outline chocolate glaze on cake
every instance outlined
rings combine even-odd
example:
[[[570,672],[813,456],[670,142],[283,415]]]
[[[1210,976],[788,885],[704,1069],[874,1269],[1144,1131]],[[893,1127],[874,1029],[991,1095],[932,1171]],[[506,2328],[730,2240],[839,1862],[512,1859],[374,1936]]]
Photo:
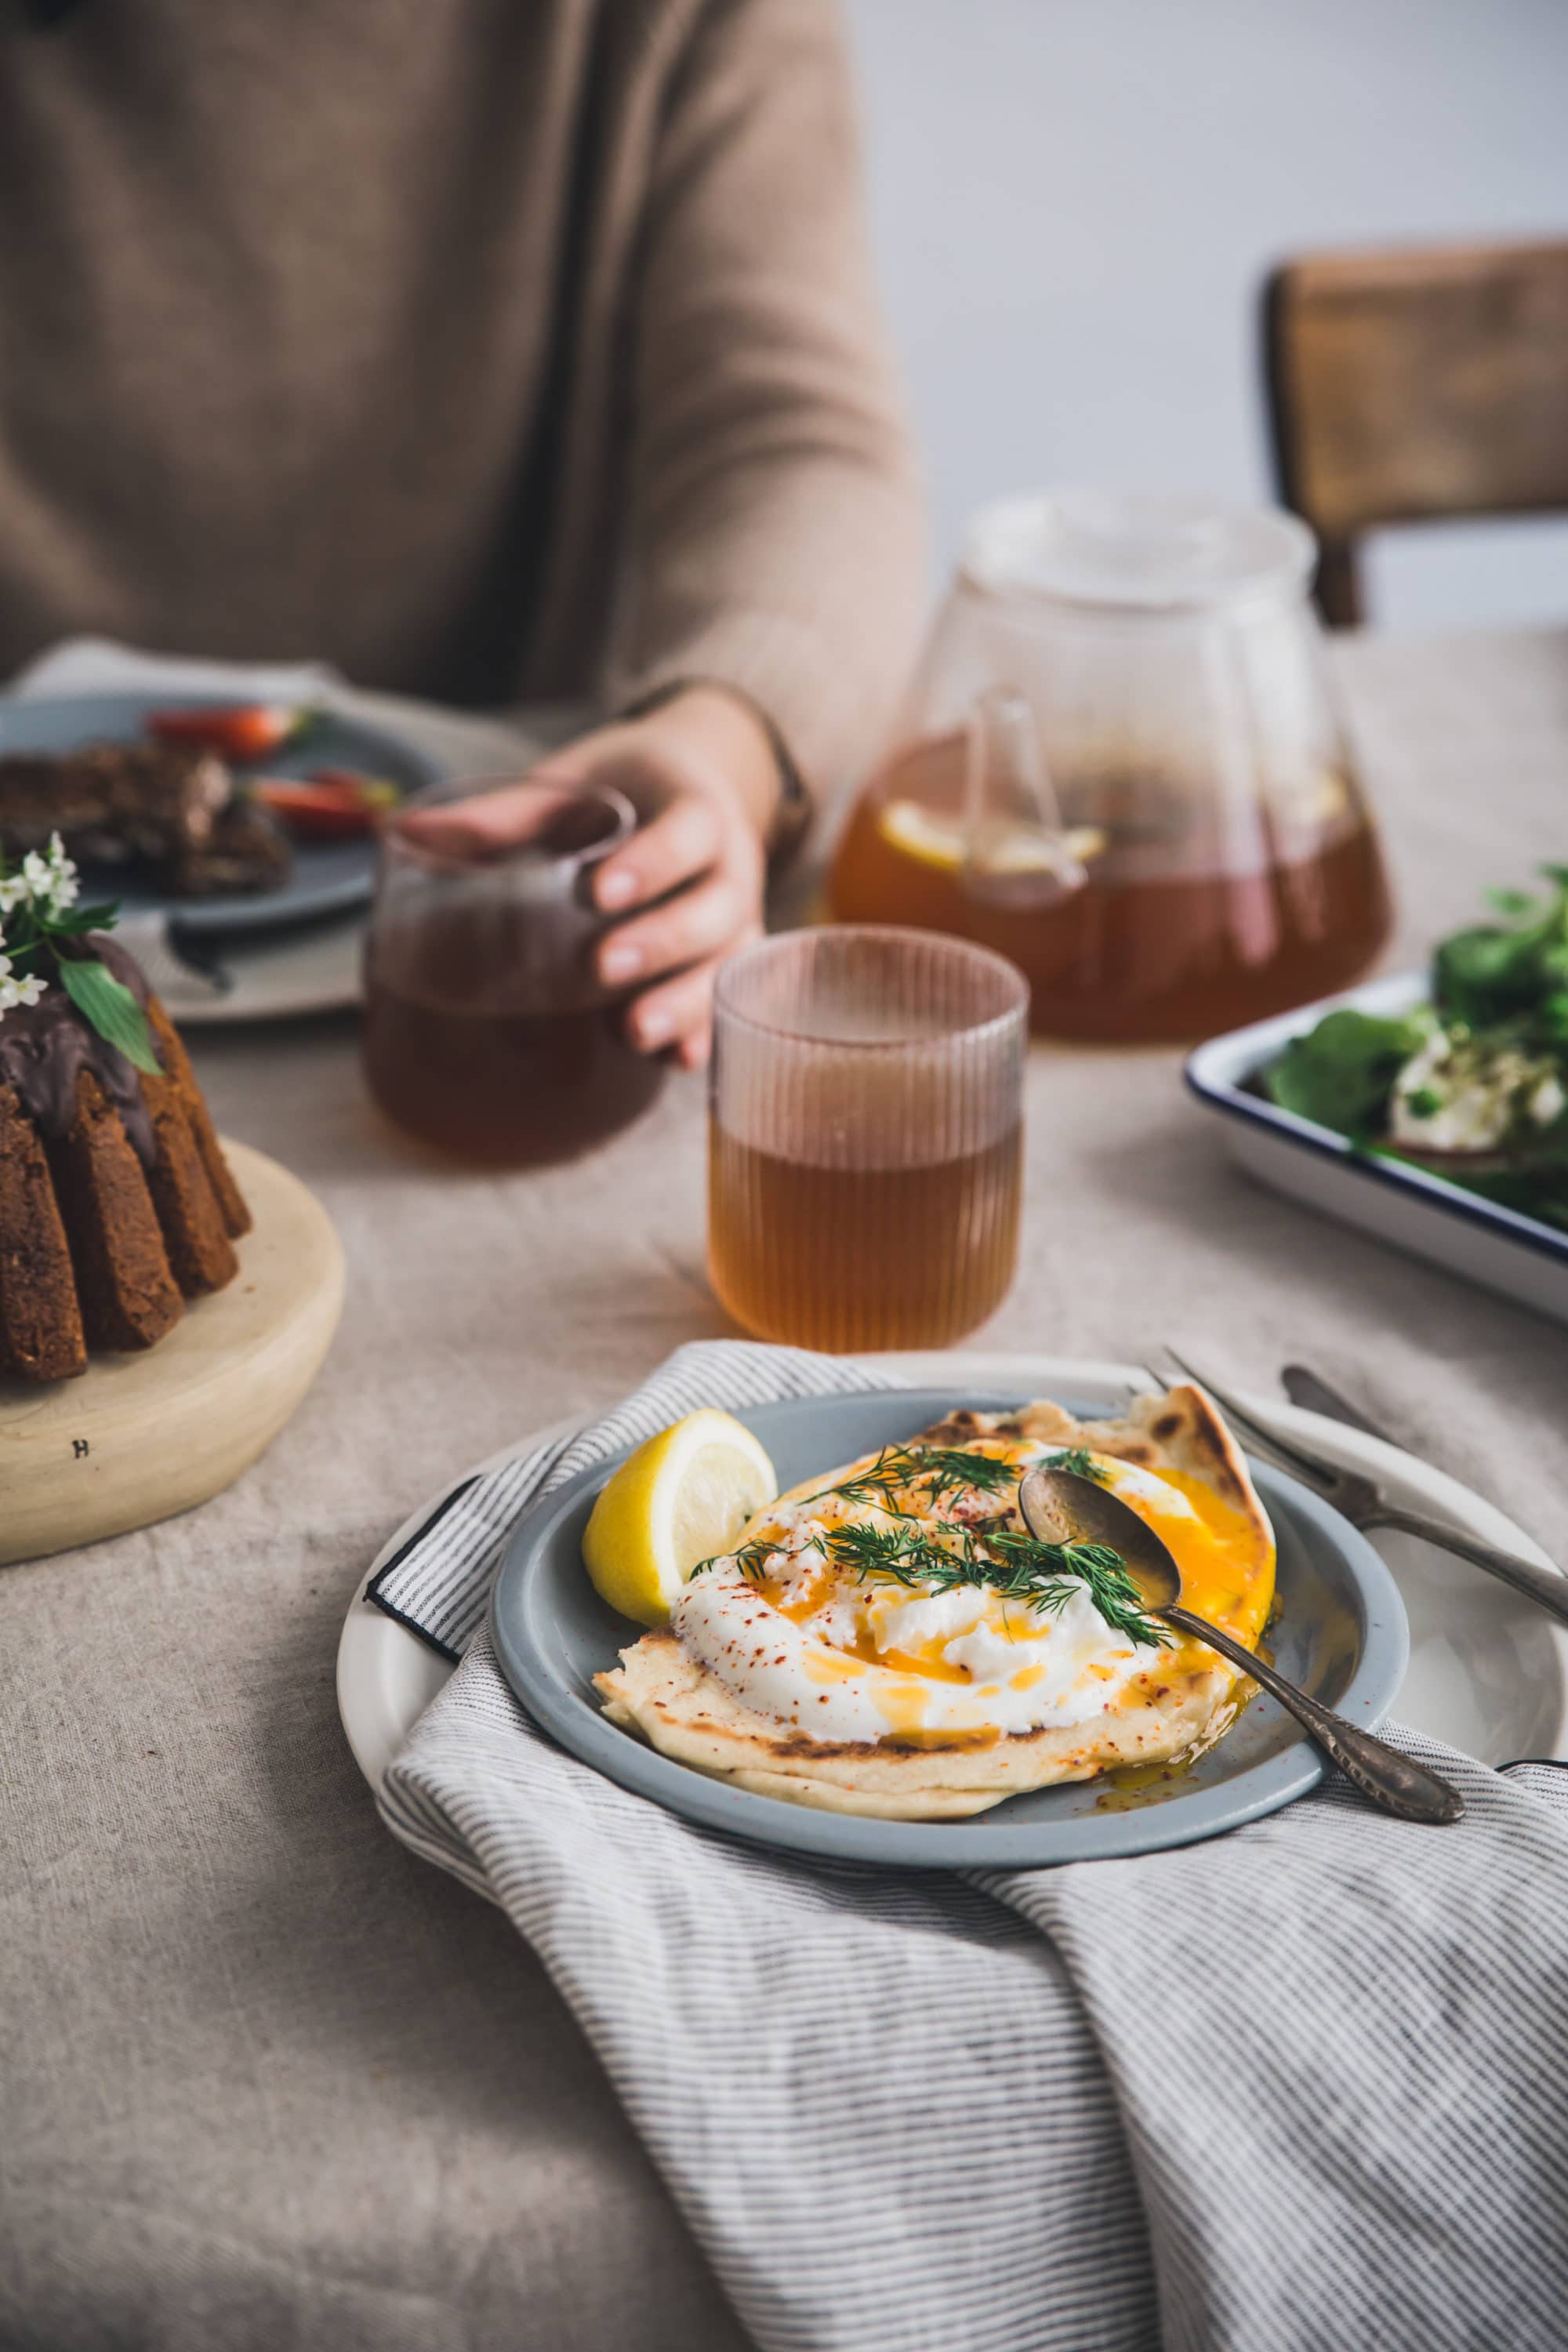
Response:
[[[251,1223],[177,1034],[129,955],[112,940],[94,937],[89,948],[144,1005],[160,1073],[144,1075],[91,1029],[55,978],[37,1008],[14,1008],[0,1018],[0,1377],[40,1382],[85,1371],[90,1349],[133,1349],[150,1347],[180,1322],[186,1301],[224,1287],[239,1269],[233,1243]]]
[[[135,1066],[82,1017],[57,977],[52,977],[37,1006],[15,1008],[0,1016],[0,1085],[12,1087],[27,1114],[48,1141],[63,1142],[77,1116],[79,1074],[90,1069],[121,1118],[128,1136],[145,1170],[152,1171],[156,1155],[153,1121]],[[134,993],[144,1011],[150,999],[146,982],[132,957],[106,934],[90,934],[83,944]]]

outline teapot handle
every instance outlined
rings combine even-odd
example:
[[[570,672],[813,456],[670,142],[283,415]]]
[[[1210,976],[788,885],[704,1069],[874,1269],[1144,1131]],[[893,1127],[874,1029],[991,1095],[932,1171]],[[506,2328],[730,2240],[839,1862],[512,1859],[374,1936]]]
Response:
[[[1053,903],[1087,884],[1088,869],[1065,826],[1033,709],[1027,698],[1016,688],[998,685],[983,689],[970,707],[966,720],[963,822],[965,850],[963,881],[971,895],[1012,905],[1040,906]]]

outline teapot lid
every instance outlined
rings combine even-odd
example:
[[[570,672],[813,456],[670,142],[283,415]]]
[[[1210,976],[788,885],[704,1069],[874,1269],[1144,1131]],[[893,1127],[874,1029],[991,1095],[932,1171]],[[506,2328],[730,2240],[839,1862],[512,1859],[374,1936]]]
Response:
[[[982,509],[970,523],[964,551],[964,571],[977,585],[994,593],[1042,595],[1077,604],[1148,610],[1199,610],[1300,587],[1317,560],[1314,535],[1300,519],[1277,509],[1234,505],[1203,497],[1083,486],[997,502]]]

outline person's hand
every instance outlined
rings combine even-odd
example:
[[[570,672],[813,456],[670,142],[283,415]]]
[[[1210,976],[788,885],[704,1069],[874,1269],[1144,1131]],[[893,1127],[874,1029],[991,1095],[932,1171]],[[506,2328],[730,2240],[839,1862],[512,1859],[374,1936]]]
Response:
[[[595,970],[606,987],[637,989],[624,1016],[628,1039],[644,1053],[669,1050],[687,1067],[700,1066],[710,1050],[711,992],[716,969],[729,952],[761,931],[768,842],[782,788],[777,756],[763,721],[741,698],[714,688],[694,687],[640,717],[608,724],[576,740],[530,770],[527,782],[615,786],[630,800],[643,821],[635,835],[597,867],[593,885],[595,905],[617,918],[597,944]],[[522,836],[524,798],[502,786],[463,806],[463,820],[470,839],[500,845]]]

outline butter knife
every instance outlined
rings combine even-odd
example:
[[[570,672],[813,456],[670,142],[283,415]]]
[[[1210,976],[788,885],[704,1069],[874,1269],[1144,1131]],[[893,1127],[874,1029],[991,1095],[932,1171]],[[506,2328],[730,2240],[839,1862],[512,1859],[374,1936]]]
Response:
[[[1281,1383],[1291,1401],[1300,1406],[1345,1424],[1385,1444],[1394,1444],[1398,1442],[1328,1383],[1305,1366],[1288,1363],[1279,1373]]]

